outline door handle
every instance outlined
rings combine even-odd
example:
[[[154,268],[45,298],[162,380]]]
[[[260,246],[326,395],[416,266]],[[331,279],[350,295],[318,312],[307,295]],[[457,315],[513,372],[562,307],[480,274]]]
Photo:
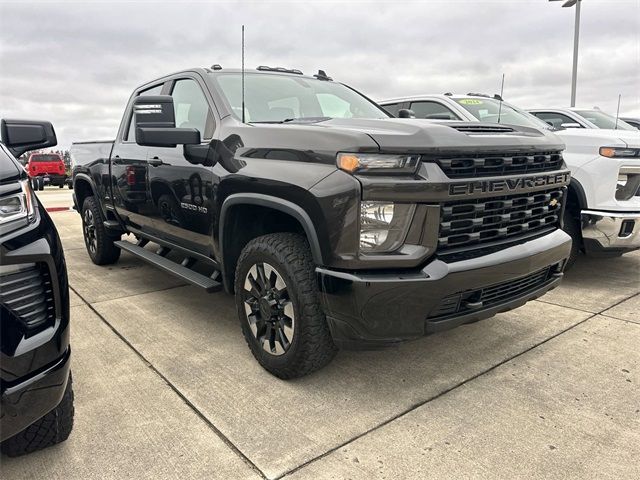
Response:
[[[154,167],[161,166],[163,163],[161,159],[157,157],[154,157],[148,161],[149,164]]]

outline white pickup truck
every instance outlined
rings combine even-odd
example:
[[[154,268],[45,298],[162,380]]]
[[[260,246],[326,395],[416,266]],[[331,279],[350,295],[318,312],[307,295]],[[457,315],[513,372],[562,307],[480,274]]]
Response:
[[[587,128],[566,128],[554,131],[567,144],[563,156],[572,176],[564,225],[564,229],[574,239],[570,265],[580,253],[597,256],[617,256],[640,248],[640,131]],[[548,129],[552,127],[538,118],[495,97],[476,94],[459,95],[447,94],[436,94],[392,99],[379,102],[393,116],[405,116],[409,113],[400,110],[411,110],[416,117],[437,121],[478,121],[499,123],[505,126],[511,124]],[[508,133],[495,132],[500,135]]]

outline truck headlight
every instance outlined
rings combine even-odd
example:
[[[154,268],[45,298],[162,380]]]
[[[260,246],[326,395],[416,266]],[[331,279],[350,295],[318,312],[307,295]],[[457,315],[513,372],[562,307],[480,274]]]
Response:
[[[363,173],[389,175],[405,175],[415,173],[420,159],[420,155],[403,155],[381,154],[359,153],[338,153],[337,158],[337,166],[341,169],[350,173]]]
[[[21,218],[26,218],[29,222],[35,219],[35,210],[34,197],[29,184],[28,180],[20,181],[21,187],[21,191],[17,193],[0,197],[0,224],[5,224]]]
[[[360,207],[360,250],[364,253],[387,253],[398,249],[403,243],[416,206],[412,204],[398,204],[382,202],[362,201]]]
[[[633,158],[640,157],[640,148],[609,147],[601,147],[599,150],[599,154],[606,157],[613,158]]]

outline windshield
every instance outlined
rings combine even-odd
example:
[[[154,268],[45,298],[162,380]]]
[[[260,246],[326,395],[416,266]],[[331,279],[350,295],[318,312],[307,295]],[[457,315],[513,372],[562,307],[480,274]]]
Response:
[[[59,155],[55,154],[35,154],[30,157],[29,161],[34,162],[54,162],[61,161],[61,159]]]
[[[258,74],[246,73],[245,78],[245,121],[255,123],[265,122],[276,123],[295,119],[324,117],[335,118],[360,118],[375,119],[390,118],[383,110],[358,93],[339,83],[286,75]],[[241,73],[218,74],[214,77],[227,101],[237,116],[242,117]]]
[[[594,124],[597,128],[604,129],[609,129],[630,130],[634,131],[637,129],[618,118],[616,128],[616,121],[615,117],[600,111],[594,110],[583,110],[575,112]]]
[[[550,129],[549,125],[526,112],[515,108],[503,101],[500,107],[500,101],[490,98],[465,97],[454,99],[458,104],[469,112],[480,121],[494,123],[508,124],[543,129]]]

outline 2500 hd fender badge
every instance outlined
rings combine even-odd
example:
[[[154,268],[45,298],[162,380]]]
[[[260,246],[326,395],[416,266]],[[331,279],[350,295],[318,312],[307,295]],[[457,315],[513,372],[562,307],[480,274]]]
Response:
[[[475,193],[511,192],[539,187],[549,185],[567,184],[569,182],[570,174],[567,172],[556,174],[522,178],[509,178],[494,180],[483,180],[470,182],[451,184],[449,187],[449,196],[469,195]]]

